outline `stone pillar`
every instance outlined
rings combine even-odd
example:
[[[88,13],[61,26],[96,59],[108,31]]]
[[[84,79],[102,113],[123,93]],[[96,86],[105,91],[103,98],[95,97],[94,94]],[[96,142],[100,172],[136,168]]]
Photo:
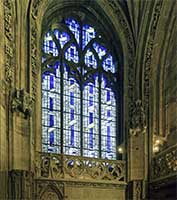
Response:
[[[146,182],[147,156],[146,151],[147,153],[147,142],[146,140],[147,134],[145,122],[145,116],[143,106],[141,100],[137,100],[134,105],[131,118],[131,122],[129,131],[128,150],[128,199],[137,200],[141,200],[146,198],[145,184],[144,183]]]
[[[22,199],[29,200],[34,199],[33,196],[34,192],[33,191],[33,174],[30,172],[22,170],[13,170],[9,172],[9,199],[15,199],[19,200]]]

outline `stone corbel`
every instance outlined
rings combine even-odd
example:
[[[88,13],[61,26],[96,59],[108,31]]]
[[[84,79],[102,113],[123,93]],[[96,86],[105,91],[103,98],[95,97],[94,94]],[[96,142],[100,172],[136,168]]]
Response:
[[[25,90],[23,89],[15,89],[14,93],[13,91],[12,94],[12,102],[11,104],[12,112],[22,112],[24,114],[25,118],[29,117],[30,115],[31,117],[32,107],[33,102],[31,97],[29,93],[25,92]]]

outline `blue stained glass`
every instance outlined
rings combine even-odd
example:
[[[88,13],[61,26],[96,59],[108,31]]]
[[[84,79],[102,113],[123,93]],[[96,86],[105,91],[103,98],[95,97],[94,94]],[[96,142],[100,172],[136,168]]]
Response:
[[[89,96],[89,106],[93,106],[93,96]]]
[[[71,109],[70,112],[70,116],[71,120],[74,120],[74,109]]]
[[[89,147],[92,148],[93,148],[93,128],[90,128],[89,131]]]
[[[54,131],[50,132],[50,136],[49,141],[50,141],[50,145],[51,147],[54,143],[54,132],[52,132]]]
[[[101,138],[102,150],[102,157],[105,158],[112,159],[116,159],[116,102],[115,98],[114,93],[111,89],[112,88],[107,88],[106,84],[107,80],[102,77],[101,88],[101,128],[102,134]]]
[[[79,61],[78,50],[77,52],[76,46],[72,44],[65,52],[65,59],[69,61],[74,61],[72,62],[78,63]]]
[[[114,65],[112,56],[110,54],[103,62],[103,69],[106,71],[112,71],[110,72],[115,73],[116,69],[115,70],[115,65]]]
[[[54,98],[50,97],[50,111],[53,111],[53,99]]]
[[[90,83],[84,86],[83,97],[84,97],[83,102],[83,140],[84,138],[83,145],[83,156],[95,157],[99,157],[99,111],[99,89],[98,76],[95,76],[95,81],[94,83]],[[93,92],[92,94],[92,90],[93,88]]]
[[[74,105],[74,92],[70,92],[70,105]]]
[[[58,56],[59,53],[55,43],[52,38],[49,32],[45,35],[44,40],[43,49],[45,53],[49,54],[50,53],[54,55],[52,56]]]
[[[98,54],[100,60],[106,53],[106,48],[100,45],[101,44],[94,43],[93,46],[95,50]]]
[[[60,33],[59,30],[55,30],[54,33],[56,37],[59,41],[62,49],[63,47],[70,39],[70,37],[68,33],[64,32]]]
[[[94,38],[95,38],[96,33],[95,32],[94,28],[88,25],[84,25],[83,27],[82,36],[83,36],[82,41],[83,45],[82,48],[84,49],[87,44]]]
[[[110,135],[110,126],[107,126],[107,150],[110,151],[111,150],[111,146]]]
[[[64,100],[63,109],[63,152],[70,155],[80,155],[80,106],[80,93],[79,86],[74,78],[69,77],[69,73],[66,68],[64,68],[63,83],[63,102]],[[73,102],[73,98],[74,100],[74,105]]]
[[[111,117],[111,111],[109,110],[107,110],[107,117]]]
[[[74,80],[72,79],[70,79],[70,85],[73,85],[74,84]]]
[[[93,122],[93,113],[89,113],[89,124],[92,124]]]
[[[84,61],[87,66],[90,67],[97,68],[97,62],[93,53],[90,49],[88,49],[85,55]]]
[[[110,91],[107,91],[107,101],[110,101]]]
[[[50,127],[54,126],[54,115],[49,115],[50,123]]]
[[[49,41],[49,50],[52,51],[53,49],[53,41]]]
[[[89,85],[89,91],[92,95],[93,93],[93,85]]]
[[[72,125],[71,128],[71,145],[74,145],[74,125]]]
[[[78,22],[75,20],[70,18],[66,20],[66,24],[71,31],[75,37],[76,41],[77,39],[78,44],[80,44],[80,26]]]
[[[80,23],[73,19],[69,18],[65,20],[65,24],[70,30],[68,33],[62,30],[54,30],[54,34],[62,49],[65,45],[66,48],[63,57],[63,66],[60,62],[59,50],[54,41],[51,32],[51,30],[45,35],[42,48],[45,53],[54,56],[58,56],[58,61],[55,64],[47,63],[48,68],[54,68],[55,72],[54,74],[46,73],[42,75],[42,140],[43,144],[42,148],[44,151],[60,153],[61,146],[59,145],[63,144],[63,152],[72,155],[80,155],[80,144],[83,143],[83,156],[95,157],[99,157],[99,151],[101,151],[101,158],[116,159],[116,103],[114,94],[111,88],[107,88],[107,80],[101,80],[101,89],[98,80],[98,71],[94,70],[92,71],[97,75],[94,75],[94,83],[84,83],[83,95],[81,96],[80,88],[75,78],[73,77],[74,73],[72,72],[70,66],[76,69],[80,76],[82,72],[79,70],[80,64],[80,53],[82,57],[84,48],[95,38],[97,33],[93,27],[89,25],[83,25],[81,28]],[[84,60],[86,67],[84,65],[83,67],[86,73],[90,71],[87,67],[97,69],[97,58],[102,59],[107,54],[107,49],[97,40],[85,51]],[[116,70],[112,55],[110,53],[100,64],[102,63],[102,68],[100,65],[100,70],[115,73]],[[62,117],[63,115],[62,126],[63,140],[61,143],[61,123],[60,119],[61,113],[61,96],[63,99],[63,108]],[[99,149],[99,132],[101,132],[101,149]],[[46,62],[47,58],[44,53],[42,59],[42,63]],[[82,127],[83,140],[82,142],[80,137],[81,123]],[[81,114],[80,102],[82,101],[83,107],[83,111]],[[60,67],[64,68],[62,77],[60,73]],[[101,103],[101,116],[99,110],[99,103]],[[78,63],[78,67],[70,62]],[[72,44],[68,45],[66,44],[72,40]],[[92,51],[97,53],[98,57],[94,55]],[[81,52],[78,52],[78,48],[82,48]],[[75,39],[73,41],[71,35],[72,34]],[[79,45],[82,39],[82,47]],[[100,38],[102,36],[98,35],[96,36]],[[60,88],[62,84],[64,88]],[[100,125],[100,119],[101,121],[101,128]]]
[[[54,87],[54,77],[52,76],[50,76],[50,89],[53,89]]]

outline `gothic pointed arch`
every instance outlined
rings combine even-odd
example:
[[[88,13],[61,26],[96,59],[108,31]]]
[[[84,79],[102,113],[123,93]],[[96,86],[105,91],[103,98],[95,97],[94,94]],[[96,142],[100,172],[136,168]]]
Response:
[[[104,30],[107,32],[111,31],[112,35],[111,43],[117,43],[121,50],[118,50],[119,54],[121,54],[120,58],[121,64],[120,66],[121,70],[121,74],[120,78],[122,82],[118,87],[122,87],[123,91],[125,89],[121,102],[125,96],[125,98],[119,111],[122,113],[126,113],[126,116],[131,116],[131,102],[133,98],[133,82],[134,76],[133,67],[133,63],[134,45],[130,27],[128,22],[126,18],[120,5],[112,1],[108,1],[106,0],[101,3],[96,1],[91,3],[88,1],[78,1],[75,5],[78,9],[86,9],[93,14],[96,22],[100,20],[103,22],[108,22],[107,26],[109,30]],[[47,27],[47,24],[43,23],[45,18],[52,17],[58,10],[61,14],[64,13],[63,8],[75,7],[74,4],[69,1],[62,1],[58,2],[54,1],[44,1],[32,1],[30,8],[30,52],[29,61],[31,70],[30,77],[31,82],[30,91],[36,103],[35,118],[41,121],[41,117],[39,116],[41,104],[40,100],[41,98],[41,94],[39,94],[40,88],[39,86],[41,81],[40,73],[41,57],[40,47],[42,40],[42,24]],[[36,150],[41,150],[41,138],[40,134],[35,136],[37,145],[36,146]],[[125,126],[125,124],[129,124],[129,119],[125,121],[123,116],[120,120],[120,128],[122,132]],[[37,132],[41,132],[42,127],[38,125],[35,129],[35,135]],[[125,137],[121,134],[120,143],[123,139]],[[112,8],[113,12],[109,13]],[[117,20],[110,20],[113,19],[119,19]],[[128,76],[123,75],[126,73]],[[117,40],[114,38],[120,38]],[[124,67],[124,73],[122,72]],[[84,15],[81,17],[84,18]]]

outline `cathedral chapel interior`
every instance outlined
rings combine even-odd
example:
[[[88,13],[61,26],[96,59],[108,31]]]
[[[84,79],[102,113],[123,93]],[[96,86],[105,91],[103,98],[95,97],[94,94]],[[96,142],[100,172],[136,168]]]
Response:
[[[0,200],[124,200],[177,200],[177,82],[177,0],[0,0],[0,69]]]

